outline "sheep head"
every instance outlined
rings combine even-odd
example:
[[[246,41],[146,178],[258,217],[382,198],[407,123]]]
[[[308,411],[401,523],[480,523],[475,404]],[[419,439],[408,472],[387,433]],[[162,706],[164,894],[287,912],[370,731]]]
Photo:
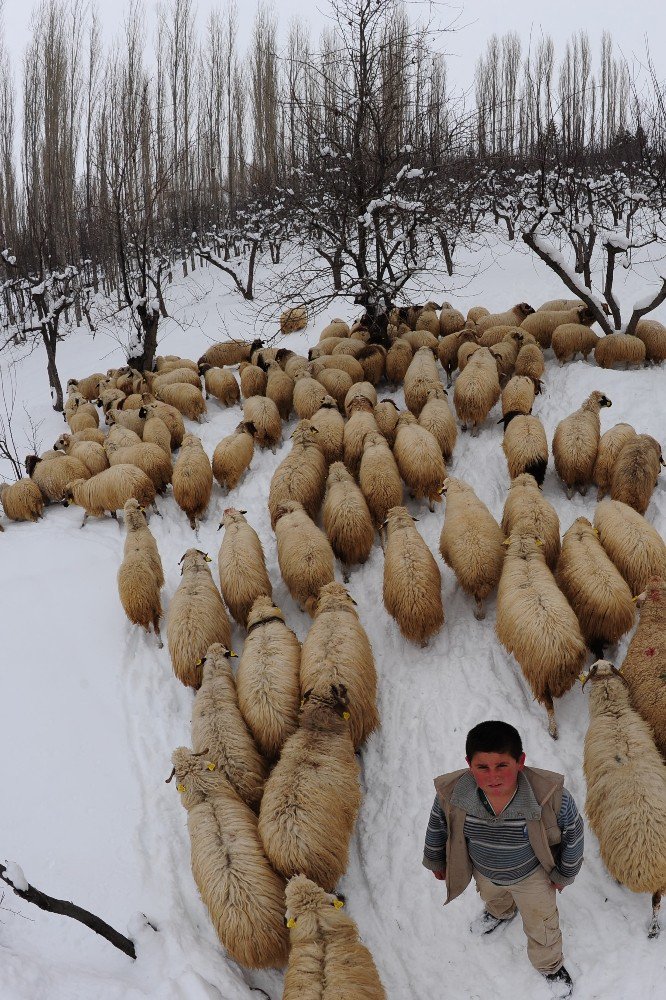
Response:
[[[302,419],[297,425],[291,435],[295,446],[300,445],[302,446],[315,445],[319,432],[317,427],[308,419]]]
[[[314,617],[316,618],[322,613],[334,610],[345,609],[356,615],[355,608],[357,602],[351,596],[343,585],[337,582],[332,582],[322,586],[319,591]]]
[[[237,654],[220,643],[214,643],[208,649],[205,656],[197,661],[196,665],[202,668],[202,676],[204,682],[214,678],[225,677],[230,681],[233,687],[233,672],[231,666],[231,659],[237,657]]]
[[[519,318],[519,322],[521,321],[529,315],[533,314],[535,311],[528,303],[524,302],[513,307],[513,311]]]
[[[327,893],[317,884],[303,875],[295,875],[288,881],[285,891],[285,922],[287,927],[292,928],[296,926],[299,919],[307,913],[320,913],[323,909],[328,912],[342,909],[344,905],[344,898],[334,893]]]
[[[278,619],[284,622],[285,620],[283,612],[275,606],[271,598],[266,595],[260,595],[254,601],[248,615],[247,626],[248,632],[255,626],[268,619]]]
[[[534,559],[545,561],[542,549],[543,543],[541,539],[529,534],[521,534],[514,531],[503,543],[507,550],[507,558],[511,557],[525,560]]]
[[[595,390],[588,397],[581,408],[584,410],[590,410],[598,412],[601,408],[610,407],[612,404],[611,400],[602,392]]]
[[[329,395],[325,395],[320,405],[319,409],[323,409],[325,408],[338,410],[337,404],[334,398]]]
[[[176,782],[176,789],[181,796],[181,801],[184,807],[188,810],[204,801],[210,795],[227,791],[230,787],[224,774],[218,771],[214,762],[208,758],[208,749],[195,754],[190,748],[178,747],[172,754],[173,769],[166,783],[170,783],[175,776]]]
[[[82,478],[78,478],[71,481],[64,489],[62,502],[64,507],[68,507],[72,503],[76,503],[75,494],[76,489],[87,482]]]
[[[129,498],[124,505],[124,519],[127,530],[141,530],[147,527],[147,523],[143,509],[139,503],[135,498]]]
[[[344,684],[330,685],[329,690],[325,693],[320,694],[311,689],[304,692],[301,702],[300,727],[307,730],[327,732],[333,734],[349,733],[348,721],[350,717],[347,689]]]
[[[210,556],[202,551],[194,548],[189,548],[183,555],[179,561],[179,565],[181,565],[181,576],[186,572],[205,572],[210,573],[207,563],[212,561]]]
[[[289,500],[290,501],[285,501],[279,504],[276,510],[275,517],[275,523],[277,524],[282,517],[299,512],[305,513],[303,505],[297,501]]]
[[[346,467],[343,462],[335,462],[331,464],[328,474],[327,481],[327,490],[334,484],[339,483],[344,483],[353,484],[355,481],[353,477]]]
[[[230,507],[224,510],[222,519],[217,529],[225,528],[233,524],[247,523],[244,515],[247,514],[247,510],[240,510]]]
[[[372,402],[366,397],[362,395],[358,395],[353,397],[349,405],[349,413],[358,412],[373,412],[374,407]]]

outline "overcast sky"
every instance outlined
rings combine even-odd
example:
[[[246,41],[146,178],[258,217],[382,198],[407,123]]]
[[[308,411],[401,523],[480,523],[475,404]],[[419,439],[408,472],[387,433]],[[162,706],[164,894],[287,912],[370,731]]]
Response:
[[[522,38],[524,51],[543,34],[553,35],[558,57],[563,51],[567,38],[581,27],[588,30],[596,63],[601,33],[605,27],[612,33],[618,50],[630,61],[635,58],[644,63],[647,39],[660,79],[666,77],[666,15],[657,0],[552,0],[548,4],[534,0],[471,0],[450,4],[407,1],[413,17],[426,18],[430,11],[441,27],[451,23],[456,29],[440,38],[441,47],[451,56],[448,61],[451,80],[466,88],[471,83],[475,62],[490,34],[516,30]],[[28,0],[4,0],[5,41],[17,68],[30,34],[30,22],[34,5]],[[274,0],[272,5],[278,17],[278,42],[284,38],[291,18],[297,15],[310,23],[316,35],[326,21],[327,0]],[[107,38],[113,37],[122,22],[122,11],[128,8],[125,0],[98,0],[97,5]],[[256,5],[255,0],[238,0],[242,46],[248,41]],[[202,26],[211,7],[226,8],[226,0],[197,0],[198,17]],[[147,28],[151,32],[157,5],[153,0],[145,0]]]

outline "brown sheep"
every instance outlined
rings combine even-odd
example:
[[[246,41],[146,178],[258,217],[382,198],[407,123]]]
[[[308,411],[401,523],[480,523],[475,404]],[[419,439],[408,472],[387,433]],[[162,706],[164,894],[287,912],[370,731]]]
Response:
[[[237,426],[234,432],[221,440],[215,448],[212,459],[212,471],[215,478],[224,491],[229,491],[235,489],[244,474],[250,466],[254,452],[254,441],[255,427],[250,421],[241,421]]]
[[[183,684],[197,688],[201,685],[203,661],[207,651],[213,643],[220,643],[229,650],[231,628],[224,604],[214,583],[208,564],[211,560],[209,556],[200,550],[191,548],[181,558],[181,583],[172,598],[168,609],[167,640],[174,673]]]
[[[422,647],[426,646],[430,637],[439,631],[444,623],[444,611],[441,594],[441,574],[432,554],[415,527],[411,516],[403,506],[389,509],[385,524],[387,533],[383,582],[383,596],[386,610],[397,622],[404,637],[413,642],[419,642]]]
[[[264,554],[260,540],[255,530],[245,519],[246,511],[227,508],[224,512],[219,528],[225,528],[223,540],[218,553],[218,566],[221,592],[225,602],[233,617],[242,627],[246,627],[248,615],[257,597],[262,596],[272,597],[272,588],[266,567]]]
[[[189,419],[199,421],[206,412],[206,403],[201,390],[187,383],[175,383],[157,387],[155,393],[158,400],[175,407],[181,414]]]
[[[391,508],[401,506],[403,499],[403,483],[396,461],[387,442],[380,432],[370,432],[365,436],[359,474],[359,485],[365,498],[376,528],[380,528]]]
[[[645,514],[660,471],[664,463],[659,443],[649,435],[641,434],[625,443],[618,455],[611,474],[610,495],[613,500],[622,502],[632,507],[641,514]]]
[[[554,354],[561,364],[575,359],[577,353],[581,353],[585,360],[594,349],[598,340],[598,335],[587,326],[576,323],[566,323],[556,327],[552,335],[551,344]]]
[[[458,367],[458,353],[461,346],[465,343],[475,342],[476,335],[473,329],[466,328],[457,333],[448,335],[440,339],[438,347],[438,357],[441,364],[447,374],[447,389],[451,386],[453,373]]]
[[[25,469],[31,480],[37,485],[46,503],[62,501],[68,484],[74,480],[90,478],[91,474],[88,468],[77,458],[66,456],[55,462],[45,462],[36,455],[27,455],[25,461]]]
[[[454,404],[458,418],[461,422],[463,432],[471,425],[471,436],[477,436],[480,426],[485,420],[494,406],[500,398],[500,386],[496,363],[488,348],[478,348],[456,381],[454,389]]]
[[[44,498],[38,485],[29,478],[23,478],[11,484],[6,483],[0,484],[0,502],[3,507],[5,514],[9,519],[17,521],[36,521],[41,518],[44,507]]]
[[[282,423],[278,409],[273,400],[256,395],[245,400],[243,405],[244,423],[253,425],[255,441],[261,448],[270,448],[274,455],[277,445],[281,443],[282,431]]]
[[[227,407],[231,406],[240,401],[240,389],[235,377],[231,372],[221,367],[213,367],[205,363],[199,368],[204,377],[206,400],[212,396]]]
[[[402,413],[399,418],[393,453],[401,475],[412,496],[418,500],[427,498],[430,511],[434,512],[434,503],[439,500],[441,487],[446,476],[446,468],[438,441],[431,433],[419,424],[412,413]]]
[[[663,680],[666,673],[666,577],[655,576],[649,581],[645,591],[641,596],[642,602],[638,626],[627,651],[622,667],[622,673],[628,684],[632,706],[652,728],[657,747],[666,761],[666,685]]]
[[[356,397],[351,404],[351,412],[348,420],[345,425],[343,442],[344,454],[344,463],[352,475],[358,476],[363,450],[363,443],[367,433],[379,431],[373,412],[372,404],[364,397]]]
[[[540,381],[545,369],[545,362],[541,348],[535,343],[526,342],[524,337],[524,342],[518,353],[514,368],[514,375],[528,376],[535,382]]]
[[[370,553],[374,540],[374,527],[368,506],[361,491],[350,473],[342,462],[336,462],[330,468],[326,485],[326,493],[322,514],[324,530],[334,552],[342,564],[344,582],[349,581],[349,569],[351,565],[365,563]]]
[[[552,444],[554,463],[558,474],[565,484],[568,498],[571,499],[574,489],[578,489],[581,495],[585,495],[589,484],[592,480],[600,439],[600,410],[605,407],[610,407],[613,403],[601,392],[594,390],[578,410],[566,417],[557,425],[553,438]]]
[[[327,538],[308,516],[302,505],[294,500],[279,504],[276,514],[275,530],[277,541],[278,561],[283,579],[294,600],[312,616],[320,588],[334,579],[334,555]]]
[[[131,498],[124,504],[124,519],[126,530],[123,558],[117,577],[119,595],[127,617],[133,624],[141,626],[149,633],[152,625],[160,649],[163,645],[159,625],[162,614],[160,591],[164,583],[163,569],[156,542],[147,525],[143,510],[136,499]]]
[[[327,463],[323,453],[317,443],[319,433],[316,427],[308,420],[301,420],[292,434],[293,444],[291,451],[277,467],[271,479],[268,500],[268,507],[273,529],[276,523],[278,507],[286,500],[295,500],[302,504],[309,516],[315,520],[322,503],[326,487]]]
[[[328,464],[343,460],[344,450],[343,446],[345,421],[333,397],[326,395],[320,408],[313,415],[310,422],[318,432],[316,442]]]
[[[561,548],[559,519],[553,506],[546,500],[532,475],[524,473],[511,481],[503,512],[501,527],[507,539],[512,533],[538,538],[541,542],[543,554],[548,567],[554,574]]]
[[[267,373],[261,368],[248,362],[241,362],[239,366],[240,387],[241,395],[245,399],[255,396],[264,396],[267,385]]]
[[[205,513],[211,497],[213,478],[211,463],[203,447],[201,440],[194,434],[185,434],[179,454],[173,467],[173,492],[177,505],[187,514],[191,529],[196,530],[197,520]]]
[[[512,480],[523,473],[531,474],[540,486],[543,484],[548,461],[548,444],[546,434],[541,421],[536,417],[513,412],[506,414],[500,422],[504,424],[504,434],[502,447],[507,461],[509,475]]]
[[[637,435],[633,427],[625,423],[620,423],[615,425],[603,434],[600,439],[597,455],[593,472],[593,481],[598,486],[597,500],[601,500],[610,490],[613,469],[620,453],[625,444],[635,439]]]
[[[625,580],[634,595],[640,594],[653,576],[666,576],[666,545],[657,531],[646,519],[632,508],[619,501],[605,500],[597,505],[594,517],[594,527],[599,531],[599,538],[606,552]]]
[[[527,414],[531,413],[536,394],[540,391],[540,384],[527,376],[514,375],[507,383],[502,391],[501,400],[503,417],[510,413],[518,413]]]
[[[524,319],[533,313],[534,309],[528,304],[523,302],[502,313],[490,314],[482,316],[475,320],[477,324],[478,330],[481,334],[491,327],[503,325],[516,326],[521,326]],[[471,309],[467,319],[471,318]]]
[[[663,324],[653,320],[647,320],[643,319],[638,321],[635,331],[635,336],[644,343],[646,351],[645,355],[646,361],[655,364],[659,364],[666,359],[666,328]]]
[[[249,360],[252,351],[263,346],[262,340],[256,340],[251,343],[240,341],[230,340],[212,345],[198,360],[198,365],[208,364],[214,367],[223,367],[236,365],[245,360]]]
[[[565,324],[578,324],[590,327],[595,320],[594,314],[582,303],[569,311],[561,310],[535,312],[525,318],[521,324],[521,328],[532,334],[543,349],[551,346],[552,337],[556,328]]]
[[[595,361],[601,367],[606,369],[621,365],[628,369],[631,365],[640,367],[646,359],[646,345],[637,337],[621,333],[614,333],[599,338],[594,350]]]
[[[463,329],[466,321],[462,313],[456,309],[449,308],[449,309],[442,308],[439,317],[439,336],[442,337],[457,333]]]
[[[274,402],[279,412],[281,418],[284,422],[289,419],[293,406],[294,381],[291,376],[284,372],[276,361],[269,361],[266,367],[267,381],[265,395]]]
[[[413,357],[413,351],[411,346],[404,338],[400,337],[395,340],[387,352],[386,361],[386,377],[389,384],[393,387],[400,385],[404,380],[406,374]]]
[[[400,411],[394,401],[390,397],[377,402],[373,411],[379,432],[384,436],[391,447],[393,446],[397,432],[397,427]]]

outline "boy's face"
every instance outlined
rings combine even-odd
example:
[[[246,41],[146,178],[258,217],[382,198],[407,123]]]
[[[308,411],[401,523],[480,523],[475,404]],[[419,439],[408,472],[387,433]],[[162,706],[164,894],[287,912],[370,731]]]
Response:
[[[480,789],[489,796],[499,796],[513,791],[517,784],[519,772],[523,770],[525,763],[525,753],[521,754],[520,758],[516,761],[509,753],[488,753],[476,752],[471,760],[467,759],[468,765]]]

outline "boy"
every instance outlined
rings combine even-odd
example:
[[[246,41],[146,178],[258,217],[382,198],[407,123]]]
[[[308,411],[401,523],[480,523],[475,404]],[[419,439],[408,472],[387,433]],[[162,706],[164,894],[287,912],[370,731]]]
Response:
[[[473,877],[486,909],[470,926],[471,933],[488,934],[520,911],[527,940],[528,956],[533,966],[552,983],[558,997],[570,997],[574,985],[563,964],[562,943],[555,894],[571,884],[582,866],[584,841],[582,820],[570,793],[563,786],[563,775],[526,766],[521,737],[514,727],[502,721],[485,721],[471,729],[466,740],[467,769],[440,776],[434,782],[437,791],[426,835],[423,865],[447,885],[447,903],[462,893]]]

